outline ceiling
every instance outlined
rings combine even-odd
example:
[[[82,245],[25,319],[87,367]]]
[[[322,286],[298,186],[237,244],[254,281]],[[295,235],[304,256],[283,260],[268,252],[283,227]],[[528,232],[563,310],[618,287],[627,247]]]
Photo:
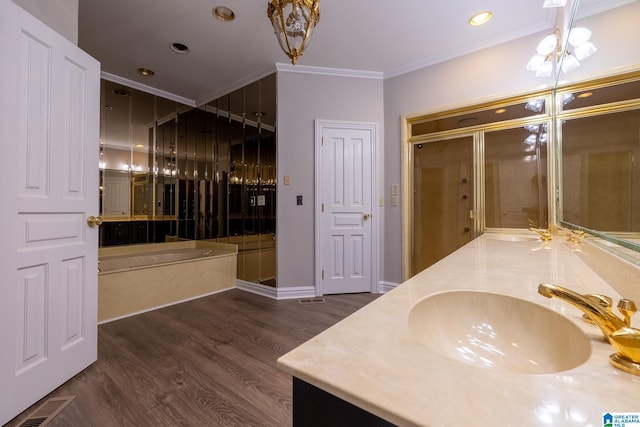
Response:
[[[138,0],[79,0],[79,46],[101,62],[103,72],[182,98],[187,104],[200,105],[274,72],[276,63],[289,63],[286,55],[281,51],[266,14],[268,0],[200,0],[178,1]],[[306,51],[295,67],[303,68],[309,66],[375,72],[384,79],[515,39],[554,28],[557,9],[542,9],[543,0],[457,0],[442,4],[424,0],[404,0],[397,2],[378,0],[320,0],[321,17]],[[636,0],[580,0],[584,14],[591,14]],[[221,4],[235,11],[236,20],[224,23],[213,16],[212,9]],[[473,27],[466,23],[473,14],[487,10],[493,12],[493,19],[483,26]],[[183,43],[191,49],[187,54],[174,53],[169,47],[174,42]],[[153,77],[142,77],[135,72],[140,66],[156,71]]]

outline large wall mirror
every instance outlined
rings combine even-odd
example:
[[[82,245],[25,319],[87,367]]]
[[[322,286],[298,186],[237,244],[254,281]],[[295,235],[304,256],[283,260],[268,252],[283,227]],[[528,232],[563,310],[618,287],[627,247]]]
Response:
[[[640,265],[640,167],[638,163],[640,156],[640,70],[576,84],[557,84],[555,90],[557,108],[555,117],[558,145],[558,166],[561,173],[558,191],[560,195],[558,212],[562,226],[581,230],[599,238],[605,248]],[[574,9],[572,27],[581,26],[578,10]],[[566,76],[560,71],[559,82]]]
[[[275,286],[276,203],[276,116],[276,78],[273,74],[198,108],[192,107],[106,80],[101,81],[100,208],[103,221],[100,238],[101,247],[119,245],[139,245],[176,240],[206,239],[239,245],[238,279]]]

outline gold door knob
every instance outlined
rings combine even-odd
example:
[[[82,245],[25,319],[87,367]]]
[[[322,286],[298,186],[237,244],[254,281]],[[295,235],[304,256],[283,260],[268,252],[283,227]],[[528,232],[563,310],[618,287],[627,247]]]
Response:
[[[101,225],[103,221],[102,220],[100,217],[89,216],[87,219],[87,223],[90,227],[99,226]]]
[[[364,220],[366,220],[370,218],[371,216],[372,215],[367,213],[363,215]]]

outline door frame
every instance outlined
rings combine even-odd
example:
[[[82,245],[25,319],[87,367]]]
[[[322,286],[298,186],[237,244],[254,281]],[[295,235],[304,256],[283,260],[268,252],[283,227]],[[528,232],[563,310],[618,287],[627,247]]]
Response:
[[[315,242],[314,246],[315,252],[315,292],[316,296],[324,295],[322,279],[322,247],[323,241],[322,236],[326,234],[321,224],[324,163],[322,152],[323,148],[322,140],[324,129],[333,128],[349,130],[362,130],[370,132],[372,137],[371,146],[371,199],[372,203],[371,230],[371,293],[380,293],[379,275],[380,271],[379,256],[379,224],[383,223],[381,216],[383,211],[379,206],[383,199],[378,199],[380,185],[378,175],[378,166],[379,126],[377,122],[370,122],[348,121],[316,119],[314,123],[315,127],[315,137],[314,141],[315,149],[315,183],[314,191],[315,195],[314,222]]]

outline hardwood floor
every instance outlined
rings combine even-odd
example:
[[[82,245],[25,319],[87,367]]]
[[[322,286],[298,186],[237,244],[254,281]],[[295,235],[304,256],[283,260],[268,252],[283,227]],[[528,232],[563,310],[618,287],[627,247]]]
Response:
[[[275,367],[277,358],[373,300],[379,295],[360,294],[324,296],[325,302],[301,303],[297,300],[278,301],[238,290],[231,290],[222,293],[105,324],[99,326],[98,361],[46,397],[76,395],[75,399],[47,425],[69,427],[106,426],[290,426],[292,418],[292,378]],[[33,408],[29,408],[6,426],[17,427]]]

